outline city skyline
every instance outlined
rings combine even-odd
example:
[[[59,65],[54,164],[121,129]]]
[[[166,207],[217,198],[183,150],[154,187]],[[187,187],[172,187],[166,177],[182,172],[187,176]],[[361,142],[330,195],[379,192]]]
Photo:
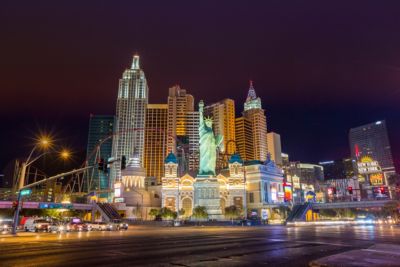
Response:
[[[130,56],[136,52],[140,53],[150,88],[149,103],[165,103],[168,93],[168,88],[177,83],[188,89],[195,99],[213,103],[228,97],[235,101],[238,116],[246,97],[248,80],[252,79],[266,111],[269,130],[281,134],[283,152],[288,153],[293,160],[316,163],[320,161],[338,159],[349,155],[347,135],[350,128],[380,120],[386,119],[395,163],[398,168],[400,144],[396,137],[399,133],[398,87],[396,62],[399,39],[395,35],[398,17],[390,12],[397,5],[383,4],[378,7],[368,1],[363,3],[363,11],[351,2],[344,11],[338,3],[335,10],[314,2],[300,11],[298,5],[288,7],[282,4],[257,4],[250,6],[233,5],[228,12],[220,13],[222,5],[217,4],[209,13],[210,19],[202,18],[201,12],[207,10],[207,3],[198,11],[190,9],[183,13],[177,8],[169,7],[167,11],[186,17],[187,27],[175,19],[162,20],[162,11],[140,3],[142,9],[154,11],[153,26],[146,26],[139,19],[138,26],[128,30],[134,35],[119,45],[111,44],[110,40],[119,40],[121,33],[129,29],[122,22],[131,20],[125,6],[114,5],[109,10],[107,5],[96,7],[96,11],[89,19],[81,15],[93,7],[84,3],[78,11],[66,5],[46,15],[54,19],[53,25],[36,22],[29,23],[28,11],[18,10],[10,3],[4,7],[1,19],[10,29],[2,45],[3,60],[0,66],[3,76],[0,87],[4,92],[0,106],[2,119],[6,125],[18,124],[0,134],[3,151],[0,160],[2,167],[10,160],[23,154],[30,137],[40,129],[52,130],[67,141],[77,150],[85,148],[89,114],[114,114],[115,108],[116,88],[121,71],[130,65]],[[91,38],[85,37],[85,30],[71,31],[69,14],[77,15],[83,28],[93,30]],[[106,9],[117,22],[104,29],[103,14]],[[19,62],[30,68],[23,80],[19,78]],[[29,13],[43,15],[45,11],[32,6]],[[66,46],[64,41],[72,38],[82,42]],[[351,26],[339,32],[335,28],[338,23]],[[169,34],[163,33],[169,25],[177,28]],[[378,11],[386,15],[383,21],[374,13]],[[231,25],[223,21],[232,21],[231,16],[239,18]],[[280,16],[287,13],[295,16],[291,19]],[[21,43],[33,44],[21,49]],[[368,24],[369,20],[374,22],[374,29]],[[234,27],[239,35],[230,32]],[[109,37],[103,43],[103,36]],[[386,27],[388,22],[394,27]],[[359,42],[364,44],[360,50]]]
[[[11,266],[270,266],[398,266],[400,261],[400,61],[400,1],[355,0],[342,2],[313,0],[287,1],[115,1],[93,0],[79,1],[21,0],[3,2],[0,9],[0,121],[0,265]]]
[[[253,82],[254,81],[250,80],[250,88],[248,88],[247,96],[243,102],[241,103],[233,100],[236,111],[235,114],[235,118],[241,118],[237,115],[240,110],[241,108],[242,112],[242,115],[246,110],[246,103],[249,99],[249,92],[253,93],[254,91]],[[343,158],[351,156],[351,152],[349,148],[348,153],[341,156],[330,158],[327,160],[339,160]],[[136,52],[133,56],[133,61],[131,69],[134,69],[134,65],[139,63],[139,56]],[[258,97],[254,94],[254,96],[257,97],[257,101],[256,106],[250,108],[259,108],[260,105],[263,109],[264,101]],[[289,156],[294,156],[296,162],[297,161],[307,162],[307,160],[304,160],[293,155],[289,154]],[[191,100],[194,104],[195,107],[193,111],[196,113],[197,111],[197,105],[199,100],[197,100],[193,102],[193,99]],[[115,116],[112,112],[111,115],[109,114],[95,114],[93,115],[99,116]],[[85,147],[82,147],[82,155],[91,152],[86,150],[85,151]],[[396,160],[396,152],[396,151],[392,153],[395,155],[394,160],[396,168],[398,163]],[[167,105],[168,105],[168,95],[167,93],[166,101],[165,101],[160,104]],[[312,160],[308,162],[314,163],[318,164],[318,161],[322,161],[324,160],[318,159],[315,161]],[[175,85],[168,89],[171,91],[171,89],[176,87],[179,88],[179,85]],[[217,103],[226,100],[226,98],[214,102]],[[150,100],[148,100],[150,105],[156,105]],[[209,105],[213,105],[215,103],[210,103],[209,101],[205,102]],[[268,131],[268,133],[273,133],[274,129]],[[282,148],[282,152],[286,152],[286,148]],[[86,126],[88,133],[90,129],[86,124]],[[353,125],[352,128],[349,128],[348,131],[355,127],[359,127]],[[89,117],[89,121],[92,115],[94,114],[90,113]],[[267,122],[269,117],[266,113]],[[389,136],[389,142],[391,141],[390,134]],[[135,63],[135,58],[137,58],[137,63]],[[87,142],[82,145],[87,146]],[[375,122],[370,122],[371,124],[375,124]],[[139,68],[139,64],[135,67]],[[267,139],[266,135],[265,137],[265,141]],[[146,94],[150,94],[148,91]],[[286,147],[283,144],[282,147]],[[364,124],[368,123],[369,122],[365,122]],[[147,85],[147,80],[146,82],[146,87]],[[239,111],[237,109],[238,109],[239,106]],[[376,121],[379,122],[381,121]],[[390,130],[390,125],[389,128]],[[285,142],[284,140],[283,143]],[[144,144],[143,147],[144,149]]]

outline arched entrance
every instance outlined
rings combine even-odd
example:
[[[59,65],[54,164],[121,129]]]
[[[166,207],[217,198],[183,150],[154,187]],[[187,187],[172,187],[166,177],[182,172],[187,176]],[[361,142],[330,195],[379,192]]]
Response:
[[[185,213],[184,215],[187,217],[191,216],[192,214],[193,207],[192,202],[193,201],[189,198],[184,198],[182,201],[182,208],[184,209]]]

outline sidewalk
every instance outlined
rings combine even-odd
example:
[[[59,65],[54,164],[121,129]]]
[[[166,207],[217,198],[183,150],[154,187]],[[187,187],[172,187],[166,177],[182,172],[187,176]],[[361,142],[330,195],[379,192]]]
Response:
[[[330,267],[359,266],[357,267],[364,266],[378,267],[381,266],[400,266],[400,245],[384,244],[377,244],[367,249],[353,250],[338,254],[326,257],[310,262],[309,267]]]

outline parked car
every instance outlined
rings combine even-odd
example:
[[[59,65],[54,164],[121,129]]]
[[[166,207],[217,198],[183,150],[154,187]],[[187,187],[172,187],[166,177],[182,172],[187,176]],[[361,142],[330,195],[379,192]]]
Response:
[[[27,232],[38,232],[42,231],[44,232],[48,232],[50,224],[50,222],[44,219],[38,218],[29,218],[25,221],[24,230]]]

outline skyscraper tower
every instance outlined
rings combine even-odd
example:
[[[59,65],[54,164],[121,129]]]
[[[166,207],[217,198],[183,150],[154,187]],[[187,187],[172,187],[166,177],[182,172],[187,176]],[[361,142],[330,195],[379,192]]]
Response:
[[[188,147],[187,152],[188,150],[188,155],[185,156],[187,160],[187,167],[189,171],[197,171],[199,167],[199,130],[200,116],[198,111],[191,111],[193,112],[188,112],[186,116],[187,124],[187,131]]]
[[[192,95],[186,93],[186,89],[181,89],[179,85],[176,85],[170,88],[169,87],[168,104],[168,151],[176,154],[176,138],[186,136],[187,132],[187,112],[194,112],[194,99]]]
[[[104,140],[113,134],[114,124],[114,116],[108,115],[90,115],[87,148],[87,158],[89,166],[93,166],[98,163],[94,161],[102,159],[107,160],[111,157],[112,153],[112,138],[108,139],[105,141]],[[109,175],[96,169],[94,169],[93,176],[94,188],[89,189],[104,190],[109,188]],[[97,147],[103,140],[104,142],[99,148],[99,151],[96,151]],[[95,154],[98,152],[98,155]]]
[[[280,135],[274,132],[269,132],[271,133],[267,133],[267,149],[271,156],[271,158],[278,166],[282,166],[282,157],[281,144],[281,140]]]
[[[116,120],[115,135],[113,141],[113,155],[114,159],[119,159],[124,155],[129,163],[134,157],[139,159],[140,166],[143,167],[144,161],[145,124],[146,114],[146,109],[148,101],[148,87],[144,72],[140,68],[138,55],[134,55],[131,68],[124,70],[122,77],[119,81],[119,86],[116,111]],[[119,180],[121,176],[120,164],[117,163],[112,166],[112,180]]]
[[[197,166],[196,156],[195,156],[198,151],[198,130],[199,116],[198,112],[194,111],[194,99],[192,95],[188,94],[185,89],[181,89],[177,84],[169,89],[168,104],[167,145],[167,153],[172,152],[177,156],[180,168],[179,173],[181,174],[190,170],[195,170]]]
[[[244,107],[243,116],[236,119],[236,141],[237,149],[243,160],[256,160],[265,161],[267,157],[267,126],[265,112],[262,108],[261,99],[256,96],[252,81],[250,81],[250,86]]]
[[[228,163],[229,155],[232,155],[236,152],[236,148],[235,141],[236,141],[235,134],[235,109],[234,100],[230,99],[225,99],[215,103],[214,103],[205,107],[204,108],[205,115],[213,117],[213,128],[215,135],[223,135],[223,143],[224,151],[219,151],[221,152],[218,158],[217,163],[217,168],[228,167]],[[222,155],[228,155],[227,157]]]
[[[234,100],[230,99],[225,99],[216,103],[209,105],[204,108],[204,111],[207,116],[213,116],[213,125],[215,135],[221,134],[220,135],[224,136],[224,147],[227,153],[231,155],[235,153],[235,111]]]
[[[145,151],[144,166],[146,170],[146,177],[156,177],[158,182],[161,183],[161,178],[164,174],[164,161],[166,152],[167,130],[167,124],[168,104],[147,104],[146,119],[145,147]]]
[[[349,141],[351,153],[352,158],[358,161],[364,156],[369,156],[378,162],[386,176],[387,177],[395,173],[395,169],[392,156],[390,144],[388,136],[386,124],[385,120],[383,120],[350,129],[349,134]]]

